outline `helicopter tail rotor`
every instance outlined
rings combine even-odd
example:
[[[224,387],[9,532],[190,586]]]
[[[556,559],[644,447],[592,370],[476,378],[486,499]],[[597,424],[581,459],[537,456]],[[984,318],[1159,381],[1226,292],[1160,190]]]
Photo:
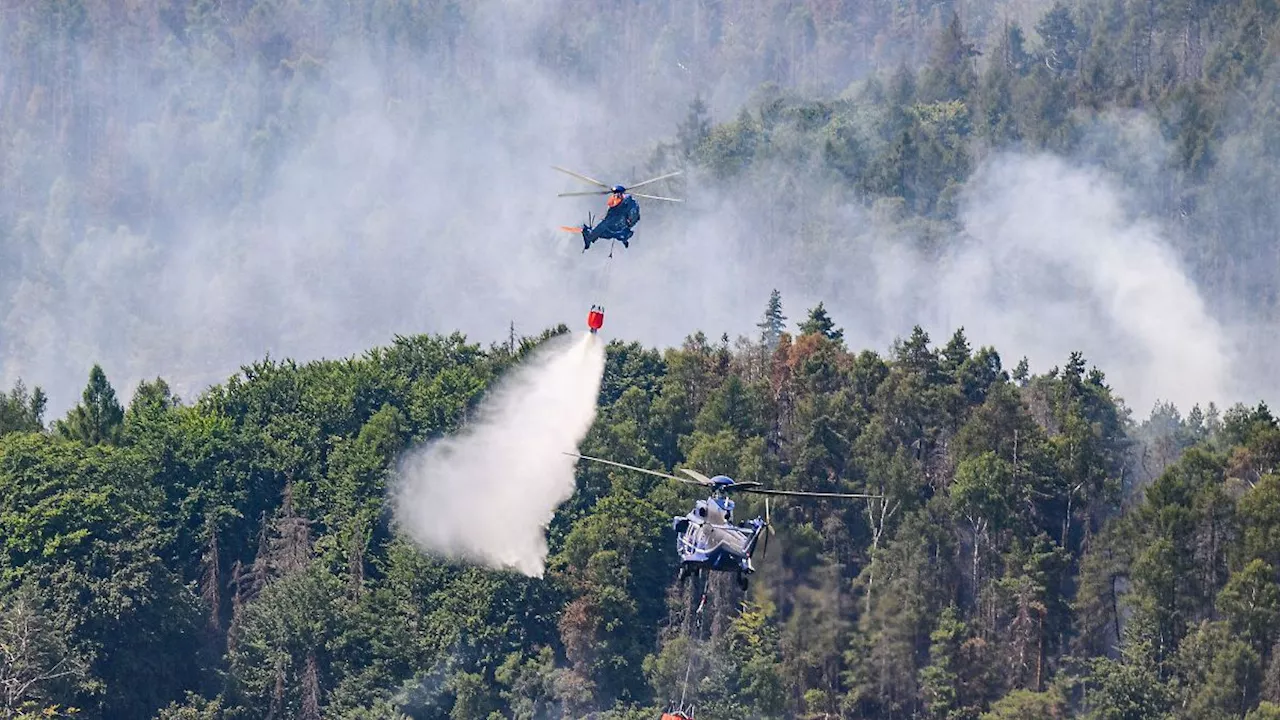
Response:
[[[763,534],[762,540],[761,553],[762,558],[766,556],[769,537],[775,532],[771,523],[769,498],[765,495],[765,522],[762,530]]]

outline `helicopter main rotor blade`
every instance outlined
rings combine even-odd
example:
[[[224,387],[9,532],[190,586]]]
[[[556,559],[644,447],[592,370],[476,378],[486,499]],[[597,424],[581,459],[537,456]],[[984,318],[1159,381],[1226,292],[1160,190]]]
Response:
[[[684,202],[684,200],[680,199],[659,196],[637,193],[630,193],[635,197],[645,198],[647,199],[668,201],[675,202]]]
[[[710,478],[696,471],[686,468],[679,468],[679,471],[684,473],[695,479],[700,484],[709,486],[713,484]]]
[[[735,481],[730,484],[721,486],[721,490],[726,492],[743,491],[747,491],[751,488],[759,487],[763,484],[753,481]]]
[[[554,169],[580,179],[605,188],[609,188],[611,187],[602,182],[578,173],[556,166],[550,166]]]
[[[565,452],[563,454],[578,458],[632,470],[685,483],[698,484],[693,481],[657,471],[607,460],[579,454]]]
[[[630,185],[623,186],[629,190],[632,190],[639,187],[682,174],[681,171],[676,171],[664,175]]]
[[[740,488],[744,492],[768,495],[774,495],[839,498],[878,498],[882,495],[850,493],[833,493],[777,490],[754,488]]]
[[[612,193],[608,190],[603,191],[590,191],[570,192],[558,193],[558,197],[578,196],[597,195],[603,195]]]

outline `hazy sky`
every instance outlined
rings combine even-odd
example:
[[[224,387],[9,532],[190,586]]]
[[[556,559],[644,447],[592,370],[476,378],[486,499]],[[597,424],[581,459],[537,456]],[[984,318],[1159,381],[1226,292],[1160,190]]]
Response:
[[[945,242],[940,260],[920,253],[909,229],[878,220],[853,197],[838,197],[818,170],[796,164],[715,192],[694,174],[679,190],[689,201],[679,207],[644,201],[642,221],[630,251],[599,246],[584,254],[578,237],[555,229],[605,210],[600,198],[555,198],[557,192],[590,188],[549,168],[560,164],[608,182],[632,182],[673,168],[645,168],[650,144],[673,134],[694,87],[658,55],[642,76],[661,92],[651,101],[631,96],[625,86],[587,84],[548,72],[535,59],[538,28],[558,17],[558,3],[476,4],[471,33],[459,45],[475,50],[467,79],[450,78],[426,60],[399,66],[391,79],[374,66],[367,47],[336,48],[324,60],[328,75],[298,75],[287,95],[315,130],[290,144],[256,135],[263,107],[246,88],[205,67],[167,74],[159,86],[121,83],[116,106],[135,122],[121,138],[132,162],[156,178],[178,178],[149,186],[166,230],[108,227],[77,235],[60,216],[56,184],[46,213],[27,222],[21,258],[0,281],[0,382],[45,386],[52,419],[77,401],[92,362],[100,362],[124,400],[144,377],[164,376],[187,399],[267,353],[304,360],[353,354],[402,334],[461,330],[478,342],[504,339],[510,322],[529,335],[561,321],[579,329],[592,302],[608,308],[604,335],[665,347],[696,331],[753,335],[771,288],[779,288],[793,326],[813,304],[823,300],[853,347],[883,350],[918,322],[941,344],[962,325],[974,345],[995,344],[1010,368],[1025,354],[1037,372],[1062,363],[1076,349],[1101,368],[1141,418],[1158,398],[1178,403],[1255,399],[1276,387],[1236,381],[1263,376],[1256,364],[1241,368],[1234,346],[1240,331],[1214,320],[1159,224],[1143,218],[1143,198],[1124,183],[1071,159],[999,154],[980,166],[960,202],[964,233]],[[263,189],[261,204],[239,215],[213,211],[252,174],[248,148],[274,141],[283,165]],[[89,78],[126,77],[152,60],[124,55],[85,68]],[[1159,164],[1163,147],[1124,136],[1134,164]],[[710,95],[745,98],[748,90],[726,77]],[[1109,138],[1140,132],[1140,120],[1128,119],[1103,133]],[[839,228],[839,242],[816,246],[816,227]],[[206,109],[192,116],[173,111],[175,96]]]

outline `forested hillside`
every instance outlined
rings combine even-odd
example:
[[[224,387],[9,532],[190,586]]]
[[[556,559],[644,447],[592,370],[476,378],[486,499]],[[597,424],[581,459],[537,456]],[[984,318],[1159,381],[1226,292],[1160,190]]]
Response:
[[[1276,90],[1280,7],[1268,0],[1017,2],[537,2],[167,0],[105,3],[65,0],[0,7],[0,382],[0,601],[0,717],[115,718],[651,718],[684,693],[701,718],[1208,719],[1280,717],[1280,424],[1262,399],[1280,390],[1272,359],[1278,310]],[[684,466],[795,489],[870,492],[883,500],[773,503],[769,550],[746,594],[728,577],[712,583],[705,622],[693,623],[691,588],[677,584],[670,516],[685,513],[697,492],[620,470],[579,467],[577,491],[552,520],[546,578],[491,571],[426,555],[396,530],[385,498],[398,453],[461,427],[493,380],[562,327],[492,345],[454,327],[505,337],[510,313],[538,330],[593,300],[540,233],[574,217],[534,173],[586,161],[638,174],[683,168],[689,215],[648,207],[634,247],[617,265],[644,271],[614,287],[609,324],[689,334],[683,344],[612,341],[597,420],[581,451],[659,470]],[[1100,286],[991,270],[1033,244],[1004,214],[1028,187],[1041,209],[1096,177],[1061,174],[1099,168],[1131,204],[1102,202],[1106,222],[1039,238]],[[930,338],[915,315],[982,286],[991,294]],[[971,343],[962,329],[1019,306],[1008,344]],[[943,284],[928,264],[970,241],[994,246]],[[1043,362],[1046,335],[1090,346]],[[744,313],[760,326],[750,337],[717,323]],[[1032,226],[1090,214],[1071,204]],[[1212,405],[1226,384],[1246,404]],[[1135,284],[1125,271],[1163,278],[1158,287]],[[815,300],[784,306],[794,287]],[[885,301],[883,274],[903,285]],[[893,346],[853,340],[896,335]],[[764,510],[743,498],[739,517]]]
[[[669,516],[684,513],[697,491],[612,468],[580,467],[578,490],[551,525],[549,571],[544,580],[453,564],[422,554],[392,527],[384,500],[390,459],[409,442],[455,429],[490,381],[535,342],[484,349],[456,337],[408,337],[354,359],[305,364],[263,361],[188,403],[173,397],[162,379],[141,386],[126,406],[95,367],[79,407],[45,427],[39,393],[17,388],[5,399],[0,450],[4,710],[78,707],[89,718],[372,717],[649,717],[685,692],[702,717],[1061,717],[1069,706],[1099,717],[1238,717],[1279,695],[1273,651],[1280,629],[1274,533],[1280,427],[1265,406],[1179,415],[1168,407],[1135,426],[1099,371],[1077,355],[1039,374],[1006,365],[994,348],[971,349],[961,330],[942,344],[917,331],[886,353],[847,348],[824,308],[813,308],[795,336],[782,330],[782,306],[774,302],[757,341],[716,344],[699,335],[665,352],[611,342],[598,420],[582,452],[655,468],[684,465],[795,489],[870,491],[884,500],[786,502],[771,508],[776,532],[747,595],[727,575],[713,580],[705,619],[695,627],[689,587],[677,585]],[[740,517],[762,510],[744,498]]]

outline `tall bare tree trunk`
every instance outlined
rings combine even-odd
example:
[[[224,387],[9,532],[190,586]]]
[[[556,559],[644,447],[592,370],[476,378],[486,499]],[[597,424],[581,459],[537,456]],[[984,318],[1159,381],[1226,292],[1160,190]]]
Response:
[[[308,655],[303,680],[303,690],[302,706],[297,720],[321,720],[320,705],[321,690],[319,685],[318,666],[314,649]]]
[[[877,502],[873,500],[868,502],[867,509],[869,523],[872,529],[872,540],[870,564],[868,571],[868,579],[866,605],[866,613],[870,613],[872,608],[875,576],[876,562],[881,539],[888,521],[896,512],[901,502],[895,502],[893,508],[886,511],[888,500],[885,496],[885,489],[882,484],[878,492],[881,496]],[[878,505],[878,517],[875,509]]]
[[[209,607],[208,626],[210,630],[217,631],[221,629],[220,614],[222,598],[221,593],[222,576],[220,570],[220,560],[219,535],[216,525],[210,520],[209,525],[209,539],[202,561],[204,568],[202,579],[202,597]]]

